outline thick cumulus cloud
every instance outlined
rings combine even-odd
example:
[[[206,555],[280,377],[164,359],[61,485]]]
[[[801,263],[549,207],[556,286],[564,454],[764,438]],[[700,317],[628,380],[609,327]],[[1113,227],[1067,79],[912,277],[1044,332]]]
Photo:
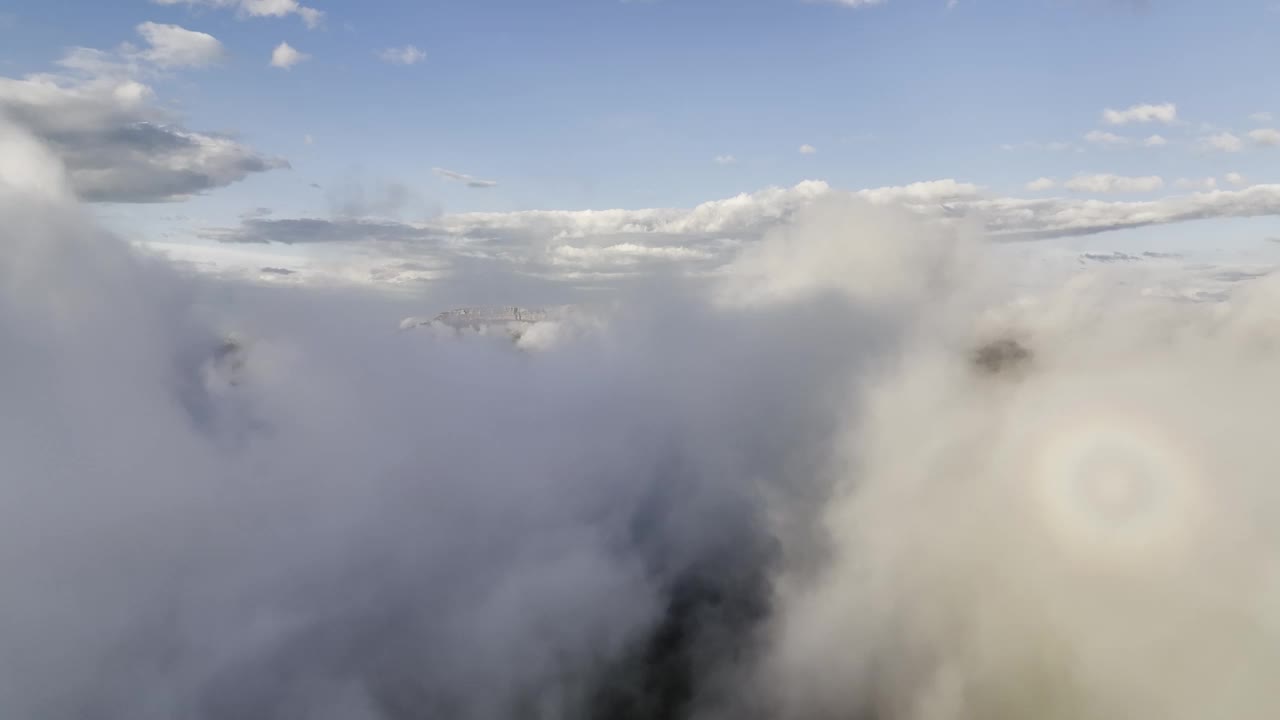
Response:
[[[813,486],[823,443],[836,428],[838,405],[816,410],[871,347],[891,342],[887,324],[837,299],[802,301],[805,322],[773,306],[748,313],[717,309],[687,288],[673,287],[595,333],[568,334],[532,356],[502,340],[465,342],[421,332],[396,333],[383,308],[357,295],[259,296],[226,305],[225,290],[181,278],[98,231],[75,206],[69,181],[35,141],[7,130],[3,166],[4,253],[0,253],[3,414],[3,573],[10,591],[0,617],[0,710],[15,717],[198,718],[599,717],[668,717],[717,701],[716,682],[746,660],[767,606],[767,573],[778,554],[763,496]]]
[[[137,28],[151,47],[140,52],[125,46],[112,52],[78,48],[61,60],[59,72],[36,74],[21,78],[0,77],[0,116],[44,140],[66,166],[71,186],[85,201],[157,202],[178,200],[239,181],[252,174],[289,166],[284,160],[262,155],[231,136],[188,130],[154,103],[154,90],[144,82],[156,67],[204,65],[222,56],[222,47],[213,37],[174,26],[145,23]]]
[[[181,276],[99,231],[75,205],[72,180],[29,134],[0,131],[0,457],[0,565],[7,597],[0,609],[0,715],[47,718],[507,718],[965,718],[1274,717],[1280,610],[1270,432],[1276,412],[1275,286],[1259,280],[1226,302],[1189,305],[1129,297],[1121,284],[1081,279],[1026,295],[970,226],[927,222],[905,210],[851,196],[822,197],[784,217],[711,277],[656,275],[595,304],[577,298],[591,322],[533,333],[531,340],[395,328],[399,304],[347,291],[278,292]]]

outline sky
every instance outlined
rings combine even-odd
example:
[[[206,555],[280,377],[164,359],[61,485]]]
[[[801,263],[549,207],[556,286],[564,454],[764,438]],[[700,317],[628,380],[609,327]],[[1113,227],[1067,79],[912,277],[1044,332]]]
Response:
[[[139,82],[147,92],[118,117],[118,140],[140,121],[226,139],[235,146],[203,154],[194,185],[97,194],[99,216],[134,241],[208,247],[208,239],[246,217],[326,219],[360,217],[420,223],[464,213],[551,210],[681,208],[814,180],[848,191],[950,180],[986,197],[1142,201],[1271,184],[1280,141],[1280,92],[1270,78],[1280,55],[1273,42],[1280,11],[1271,0],[1233,2],[1109,0],[711,0],[383,2],[268,0],[140,0],[116,3],[16,1],[3,12],[0,111],[57,114],[56,100],[21,95],[40,76],[72,95],[98,83]],[[1280,232],[1269,208],[1252,221],[1165,225],[1157,239],[1135,232],[1106,237],[1120,248],[1243,251]],[[78,163],[94,164],[106,139],[77,140]],[[188,158],[171,161],[169,173],[192,171]],[[115,97],[82,102],[79,108],[123,102]],[[96,51],[94,67],[67,61]]]

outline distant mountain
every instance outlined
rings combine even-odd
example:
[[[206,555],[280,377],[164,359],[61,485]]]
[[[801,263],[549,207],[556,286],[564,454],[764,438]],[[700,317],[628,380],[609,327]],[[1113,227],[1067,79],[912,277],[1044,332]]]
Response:
[[[563,306],[540,308],[533,308],[514,306],[480,306],[458,308],[442,312],[429,319],[425,317],[410,317],[403,320],[399,326],[403,331],[426,325],[441,325],[459,330],[479,330],[500,326],[515,330],[520,326],[558,319],[572,306]]]

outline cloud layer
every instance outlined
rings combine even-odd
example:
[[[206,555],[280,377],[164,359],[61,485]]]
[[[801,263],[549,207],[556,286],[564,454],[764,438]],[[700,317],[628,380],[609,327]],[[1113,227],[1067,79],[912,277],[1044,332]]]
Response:
[[[1261,217],[1280,214],[1280,185],[1252,185],[1238,173],[1228,173],[1220,179],[1181,179],[1174,184],[1183,194],[1141,201],[1102,200],[1078,195],[1149,193],[1164,187],[1163,178],[1104,175],[1075,176],[1062,184],[1074,196],[1028,198],[999,196],[973,184],[942,180],[848,192],[814,181],[708,202],[691,209],[662,209],[453,214],[416,222],[397,221],[384,212],[342,212],[331,218],[258,218],[233,227],[202,229],[203,238],[225,244],[325,245],[340,253],[379,260],[377,267],[394,268],[398,263],[427,264],[447,276],[453,266],[475,271],[478,265],[574,284],[618,281],[657,272],[698,275],[717,272],[764,238],[769,231],[816,203],[835,198],[860,199],[879,206],[903,208],[919,216],[1002,241],[1038,240],[1093,235],[1112,231],[1217,218]],[[1029,190],[1043,194],[1060,186],[1052,177],[1032,181]],[[262,263],[247,259],[242,265],[254,273]],[[395,277],[394,270],[377,273],[381,278]]]

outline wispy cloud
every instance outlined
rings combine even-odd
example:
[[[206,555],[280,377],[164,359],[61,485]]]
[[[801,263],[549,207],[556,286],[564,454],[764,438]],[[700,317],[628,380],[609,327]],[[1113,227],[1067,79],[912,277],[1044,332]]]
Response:
[[[729,154],[715,156],[712,161],[719,165],[730,165],[736,163],[735,155]]]
[[[1205,148],[1216,151],[1231,153],[1239,152],[1244,148],[1243,140],[1231,132],[1222,132],[1203,138],[1202,143]]]
[[[1069,142],[1057,141],[1043,142],[1027,141],[1019,143],[1006,143],[1001,145],[1000,149],[1004,151],[1030,150],[1035,151],[1045,151],[1055,153],[1071,151],[1082,151],[1082,148]]]
[[[396,64],[408,66],[422,62],[426,57],[426,53],[413,45],[406,45],[401,47],[395,47],[387,48],[378,52],[378,57],[385,62],[392,64]]]
[[[1085,134],[1084,139],[1091,144],[1107,146],[1118,146],[1130,143],[1129,139],[1109,132],[1099,130],[1095,130]]]
[[[432,170],[439,176],[447,179],[465,184],[468,187],[480,189],[496,187],[498,185],[498,181],[481,179],[462,173],[437,167]]]
[[[267,217],[273,214],[273,209],[266,207],[253,207],[240,213],[239,218],[242,220],[258,219]]]
[[[1097,193],[1145,193],[1161,189],[1164,185],[1163,179],[1157,176],[1148,176],[1132,177],[1109,174],[1078,175],[1065,183],[1067,189],[1078,192]]]
[[[1110,125],[1120,125],[1154,123],[1171,124],[1177,121],[1177,109],[1175,103],[1164,103],[1160,104],[1138,104],[1122,110],[1108,109],[1104,110],[1102,114],[1104,122]]]
[[[863,8],[882,4],[888,0],[803,0],[804,2],[812,4],[829,4],[842,6],[852,8]]]
[[[1249,132],[1249,138],[1258,145],[1269,146],[1275,146],[1280,145],[1280,130],[1272,128],[1260,128]]]
[[[171,6],[172,5],[233,9],[240,18],[259,17],[282,17],[290,15],[296,15],[301,18],[308,28],[317,28],[323,21],[324,13],[317,9],[300,4],[297,0],[151,0],[154,4]]]
[[[817,153],[817,149],[813,145],[807,144],[802,144],[798,149],[798,153],[806,155],[812,155]]]
[[[1186,178],[1180,178],[1174,183],[1178,188],[1205,191],[1213,190],[1217,188],[1218,182],[1216,178],[1210,177],[1198,179]]]

